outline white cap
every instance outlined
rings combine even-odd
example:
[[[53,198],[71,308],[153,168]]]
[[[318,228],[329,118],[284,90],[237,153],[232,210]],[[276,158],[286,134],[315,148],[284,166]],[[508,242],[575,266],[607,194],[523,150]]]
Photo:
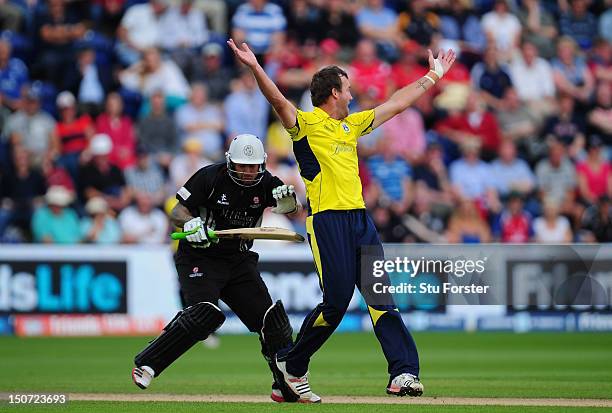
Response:
[[[59,108],[63,108],[75,106],[76,100],[73,94],[69,91],[63,91],[57,96],[56,100],[56,104]]]
[[[262,164],[266,161],[267,155],[265,152],[264,147],[260,139],[254,135],[250,134],[242,134],[235,137],[230,144],[229,150],[226,153],[227,160],[237,164]]]
[[[51,186],[46,193],[45,198],[47,204],[52,205],[59,206],[63,207],[68,205],[72,202],[73,198],[72,194],[69,190],[62,186]]]
[[[106,134],[97,134],[92,137],[89,146],[92,155],[108,155],[112,150],[113,145],[110,137]]]
[[[92,215],[106,212],[108,209],[108,205],[104,198],[100,197],[93,197],[86,203],[85,208],[88,213]]]

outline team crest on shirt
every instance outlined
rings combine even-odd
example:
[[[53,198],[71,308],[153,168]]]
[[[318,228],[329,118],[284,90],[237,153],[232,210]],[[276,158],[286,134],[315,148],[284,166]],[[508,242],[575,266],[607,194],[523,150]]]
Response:
[[[191,278],[200,277],[204,276],[202,272],[199,272],[199,267],[195,266],[197,267],[194,267],[191,274],[189,274],[190,279]]]
[[[253,199],[253,203],[249,206],[252,208],[258,208],[262,205],[260,205],[260,200],[258,196],[254,196]]]
[[[222,194],[222,195],[218,201],[217,200],[217,204],[225,205],[229,205],[229,203],[227,199],[227,195],[226,194]]]
[[[342,126],[342,127],[345,132],[345,133],[349,133],[350,131],[350,130],[349,126],[345,123],[343,121]]]

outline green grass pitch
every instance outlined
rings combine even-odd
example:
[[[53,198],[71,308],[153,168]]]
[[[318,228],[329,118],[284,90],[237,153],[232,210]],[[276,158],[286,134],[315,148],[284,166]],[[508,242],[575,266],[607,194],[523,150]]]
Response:
[[[577,334],[536,333],[524,334],[496,333],[416,333],[415,338],[421,355],[421,376],[427,396],[542,398],[612,398],[612,334],[583,333]],[[147,338],[5,338],[0,338],[0,392],[146,393],[132,385],[130,375],[133,357],[147,342]],[[271,380],[267,367],[259,352],[259,343],[255,335],[245,336],[222,336],[220,349],[210,350],[198,344],[159,377],[146,392],[182,394],[269,394]],[[384,396],[384,389],[388,379],[384,357],[373,334],[335,334],[313,359],[310,368],[312,389],[325,399],[326,395]],[[150,411],[247,412],[292,412],[304,409],[315,409],[321,412],[373,411],[372,406],[328,405],[313,406],[262,404],[149,402]],[[407,411],[432,412],[528,412],[605,411],[597,408],[457,406],[420,406],[384,405],[385,412]],[[117,402],[73,402],[66,406],[42,406],[37,408],[45,411],[130,412],[143,409],[143,403]],[[35,411],[37,406],[7,406],[12,411]],[[6,411],[7,405],[0,404],[0,411]]]

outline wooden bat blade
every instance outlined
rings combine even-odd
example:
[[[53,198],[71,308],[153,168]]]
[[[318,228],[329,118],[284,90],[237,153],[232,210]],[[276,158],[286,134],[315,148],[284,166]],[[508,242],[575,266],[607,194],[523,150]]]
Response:
[[[218,238],[223,239],[256,239],[281,240],[298,242],[302,242],[305,240],[303,236],[293,231],[282,228],[268,227],[259,227],[255,228],[243,228],[224,230],[220,230],[214,231]]]

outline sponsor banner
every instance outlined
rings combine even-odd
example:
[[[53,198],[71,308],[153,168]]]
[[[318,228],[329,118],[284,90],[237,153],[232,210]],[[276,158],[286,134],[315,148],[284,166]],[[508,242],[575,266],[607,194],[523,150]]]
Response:
[[[591,313],[585,312],[577,313],[573,312],[561,313],[536,313],[525,311],[508,315],[479,317],[477,329],[480,331],[509,331],[518,333],[551,331],[556,332],[564,331],[565,332],[608,332],[612,331],[612,314],[602,313]]]
[[[13,330],[13,317],[9,316],[0,316],[0,336],[7,335],[13,335],[14,331]]]
[[[165,320],[161,318],[139,318],[126,315],[16,315],[14,319],[15,335],[20,336],[95,336],[118,335],[124,336],[135,335],[158,335],[165,325]]]

